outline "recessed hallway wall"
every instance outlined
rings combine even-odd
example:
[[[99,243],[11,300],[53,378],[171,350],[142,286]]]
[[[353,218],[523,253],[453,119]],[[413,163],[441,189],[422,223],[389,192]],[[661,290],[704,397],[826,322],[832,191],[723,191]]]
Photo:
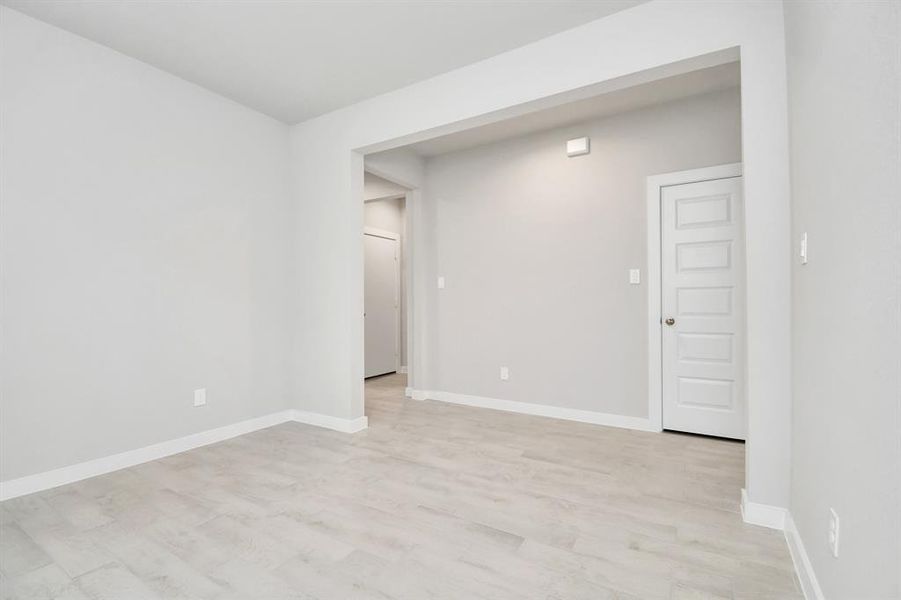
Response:
[[[424,240],[434,269],[425,279],[445,276],[447,289],[429,288],[430,318],[436,324],[426,341],[434,374],[426,389],[638,417],[647,417],[647,284],[629,285],[629,269],[638,268],[646,275],[646,179],[649,175],[741,161],[739,92],[731,89],[436,157],[428,159],[424,209],[432,234]],[[591,154],[568,159],[565,140],[586,135],[591,138]],[[510,367],[510,381],[500,381],[499,367]]]

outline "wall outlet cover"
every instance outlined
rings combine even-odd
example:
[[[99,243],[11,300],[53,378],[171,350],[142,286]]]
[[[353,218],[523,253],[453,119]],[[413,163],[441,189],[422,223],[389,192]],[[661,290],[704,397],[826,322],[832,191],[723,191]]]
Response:
[[[206,388],[201,388],[194,391],[194,407],[202,406],[206,404]]]

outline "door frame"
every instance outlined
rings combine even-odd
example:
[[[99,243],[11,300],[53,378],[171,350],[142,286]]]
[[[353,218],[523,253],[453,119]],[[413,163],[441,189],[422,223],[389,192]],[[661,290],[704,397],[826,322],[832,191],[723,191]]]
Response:
[[[401,366],[401,333],[402,329],[401,316],[401,291],[402,287],[401,278],[402,275],[400,265],[401,256],[400,239],[400,234],[372,227],[364,226],[363,235],[368,235],[393,240],[395,244],[395,311],[396,317],[395,346],[396,350],[395,355],[395,372],[399,374]],[[364,380],[365,378],[365,355],[364,357]],[[365,321],[364,323],[364,336],[365,334]]]
[[[648,418],[651,428],[657,431],[663,431],[662,418],[663,391],[662,380],[662,278],[661,255],[662,238],[661,225],[661,202],[662,188],[670,186],[728,178],[739,177],[743,174],[742,163],[731,163],[702,168],[647,176],[647,213],[647,280],[648,332]]]

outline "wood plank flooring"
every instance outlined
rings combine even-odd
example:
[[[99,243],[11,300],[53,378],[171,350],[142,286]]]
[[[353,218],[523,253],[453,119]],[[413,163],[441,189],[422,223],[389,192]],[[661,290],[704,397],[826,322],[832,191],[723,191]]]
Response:
[[[395,374],[366,382],[368,430],[352,436],[292,422],[150,463],[0,504],[0,595],[3,599],[84,598],[125,600],[149,598],[294,599],[540,599],[544,600],[667,599],[801,599],[782,534],[742,523],[737,507],[743,476],[743,444],[675,434],[644,433],[404,398],[404,377]]]

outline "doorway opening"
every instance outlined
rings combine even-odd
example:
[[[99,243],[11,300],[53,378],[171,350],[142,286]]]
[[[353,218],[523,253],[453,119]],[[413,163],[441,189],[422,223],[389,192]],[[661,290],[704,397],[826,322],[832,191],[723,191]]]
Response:
[[[787,334],[789,266],[783,258],[789,237],[784,135],[761,115],[783,115],[782,96],[761,94],[764,84],[783,89],[777,73],[767,68],[767,55],[743,68],[740,58],[757,55],[759,48],[749,45],[747,49],[736,46],[598,81],[551,95],[529,97],[520,104],[502,102],[488,112],[454,111],[436,114],[396,133],[377,129],[350,144],[351,189],[361,189],[364,159],[405,150],[426,158],[423,176],[412,180],[405,169],[395,171],[422,191],[412,220],[417,231],[413,310],[415,380],[409,383],[408,396],[644,430],[662,430],[661,408],[649,407],[647,290],[631,287],[639,320],[623,318],[621,311],[576,311],[556,300],[536,297],[534,290],[550,281],[523,270],[533,265],[594,266],[598,259],[638,259],[604,273],[595,269],[583,277],[552,275],[563,300],[585,298],[581,288],[602,279],[602,291],[618,290],[621,284],[646,286],[650,278],[639,267],[648,264],[644,194],[648,175],[745,161],[747,253],[745,303],[749,324],[746,333],[747,424],[748,456],[743,468],[750,506],[783,506],[789,473],[782,451],[787,445]],[[525,229],[527,239],[517,244],[498,242],[492,232],[511,229],[509,219],[497,227],[481,229],[480,245],[511,250],[511,256],[484,255],[468,235],[451,246],[448,232],[460,238],[452,221],[485,225],[461,209],[458,199],[434,187],[435,155],[505,140],[528,129],[534,132],[565,122],[575,129],[557,144],[580,140],[589,154],[572,154],[574,166],[609,149],[588,173],[602,173],[607,181],[622,181],[624,156],[637,150],[647,159],[673,161],[648,168],[641,180],[608,195],[595,194],[598,206],[630,196],[640,209],[633,217],[591,221],[574,217],[570,197],[559,192],[575,189],[569,175],[542,186],[547,170],[528,163],[532,155],[510,148],[497,156],[523,162],[506,180],[529,183],[524,192],[544,191],[543,197],[561,209]],[[712,131],[706,120],[668,142],[640,146],[649,136],[625,138],[610,130],[591,136],[578,124],[597,110],[625,111],[631,121],[663,127],[677,122],[667,107],[682,90],[694,95],[713,68],[733,66],[738,104],[727,128],[739,143],[727,143],[733,154],[699,153],[698,138]],[[572,234],[588,227],[595,239],[638,240],[640,251],[579,252]],[[508,289],[497,281],[513,272],[535,283],[499,309],[485,306],[482,292]],[[362,384],[362,313],[355,301],[351,314],[351,380]],[[519,249],[531,249],[549,236],[549,226],[569,226],[554,249],[574,250],[563,262],[543,253],[522,259]],[[537,202],[521,194],[508,196],[513,217],[532,214]],[[351,265],[353,295],[361,300],[362,251],[359,262]],[[526,364],[521,356],[535,348],[548,350],[536,368]],[[658,119],[635,119],[640,101],[647,108],[659,107]],[[352,415],[361,414],[363,385],[351,395]],[[595,333],[581,348],[567,342],[571,335],[587,332]],[[477,371],[462,363],[479,357],[469,350],[494,354],[479,362]],[[703,120],[723,114],[714,108],[693,113]],[[480,297],[458,311],[459,304],[474,297],[463,286],[478,290]],[[528,308],[543,310],[539,319],[522,319]],[[614,353],[603,356],[594,351],[602,341]],[[639,389],[605,389],[636,381]],[[547,324],[548,314],[557,319],[539,332],[532,324]],[[586,316],[584,321],[560,323],[574,314]],[[471,264],[480,269],[479,278],[460,279],[472,273]],[[460,334],[471,333],[472,343],[459,343]],[[499,198],[490,191],[478,194],[485,200]],[[666,158],[659,153],[675,148],[678,154]],[[584,408],[590,401],[606,412]],[[615,225],[608,234],[597,226]],[[515,316],[522,327],[508,325]],[[641,230],[624,235],[635,224]],[[541,405],[526,394],[544,399]]]
[[[406,205],[410,189],[388,179],[367,171],[364,175],[364,231],[364,379],[390,374],[407,372],[407,356],[408,304],[405,296],[408,288],[407,245],[409,234]]]
[[[366,284],[366,377],[399,372],[415,363],[417,376],[406,381],[406,396],[646,431],[676,430],[737,439],[746,438],[744,378],[744,238],[740,164],[741,156],[740,63],[732,61],[582,99],[491,124],[474,127],[365,155],[363,162],[368,197],[402,181],[414,182],[417,200],[402,211],[416,234],[416,263],[407,262],[416,282],[402,293],[390,285]],[[687,192],[666,206],[685,222],[665,234],[685,237],[669,249],[698,280],[693,284],[696,316],[661,303],[661,276],[674,274],[661,269],[661,187],[674,192],[678,183]],[[408,311],[415,353],[385,351],[379,364],[371,357],[377,339],[374,295],[380,290],[386,320],[408,318],[394,316],[391,299],[399,294],[415,309]],[[369,230],[366,243],[368,254],[382,249],[384,273],[389,273],[395,235]],[[714,307],[715,294],[730,298],[728,324],[711,330]],[[702,181],[733,178],[734,190],[688,189]],[[698,426],[668,418],[678,413],[704,415],[717,425]],[[667,332],[661,331],[661,309],[672,310],[679,318]],[[689,353],[662,372],[662,351]],[[667,397],[677,397],[664,418],[662,383],[672,380]],[[645,207],[645,185],[656,180],[655,205]],[[408,198],[412,187],[390,189],[395,199]],[[382,348],[388,348],[391,326],[381,328]],[[733,237],[712,239],[724,226]],[[645,236],[656,238],[645,254]],[[645,331],[646,310],[655,315]],[[656,335],[656,347],[647,346],[647,338]],[[683,305],[692,290],[682,289]],[[367,217],[366,226],[380,228]]]

